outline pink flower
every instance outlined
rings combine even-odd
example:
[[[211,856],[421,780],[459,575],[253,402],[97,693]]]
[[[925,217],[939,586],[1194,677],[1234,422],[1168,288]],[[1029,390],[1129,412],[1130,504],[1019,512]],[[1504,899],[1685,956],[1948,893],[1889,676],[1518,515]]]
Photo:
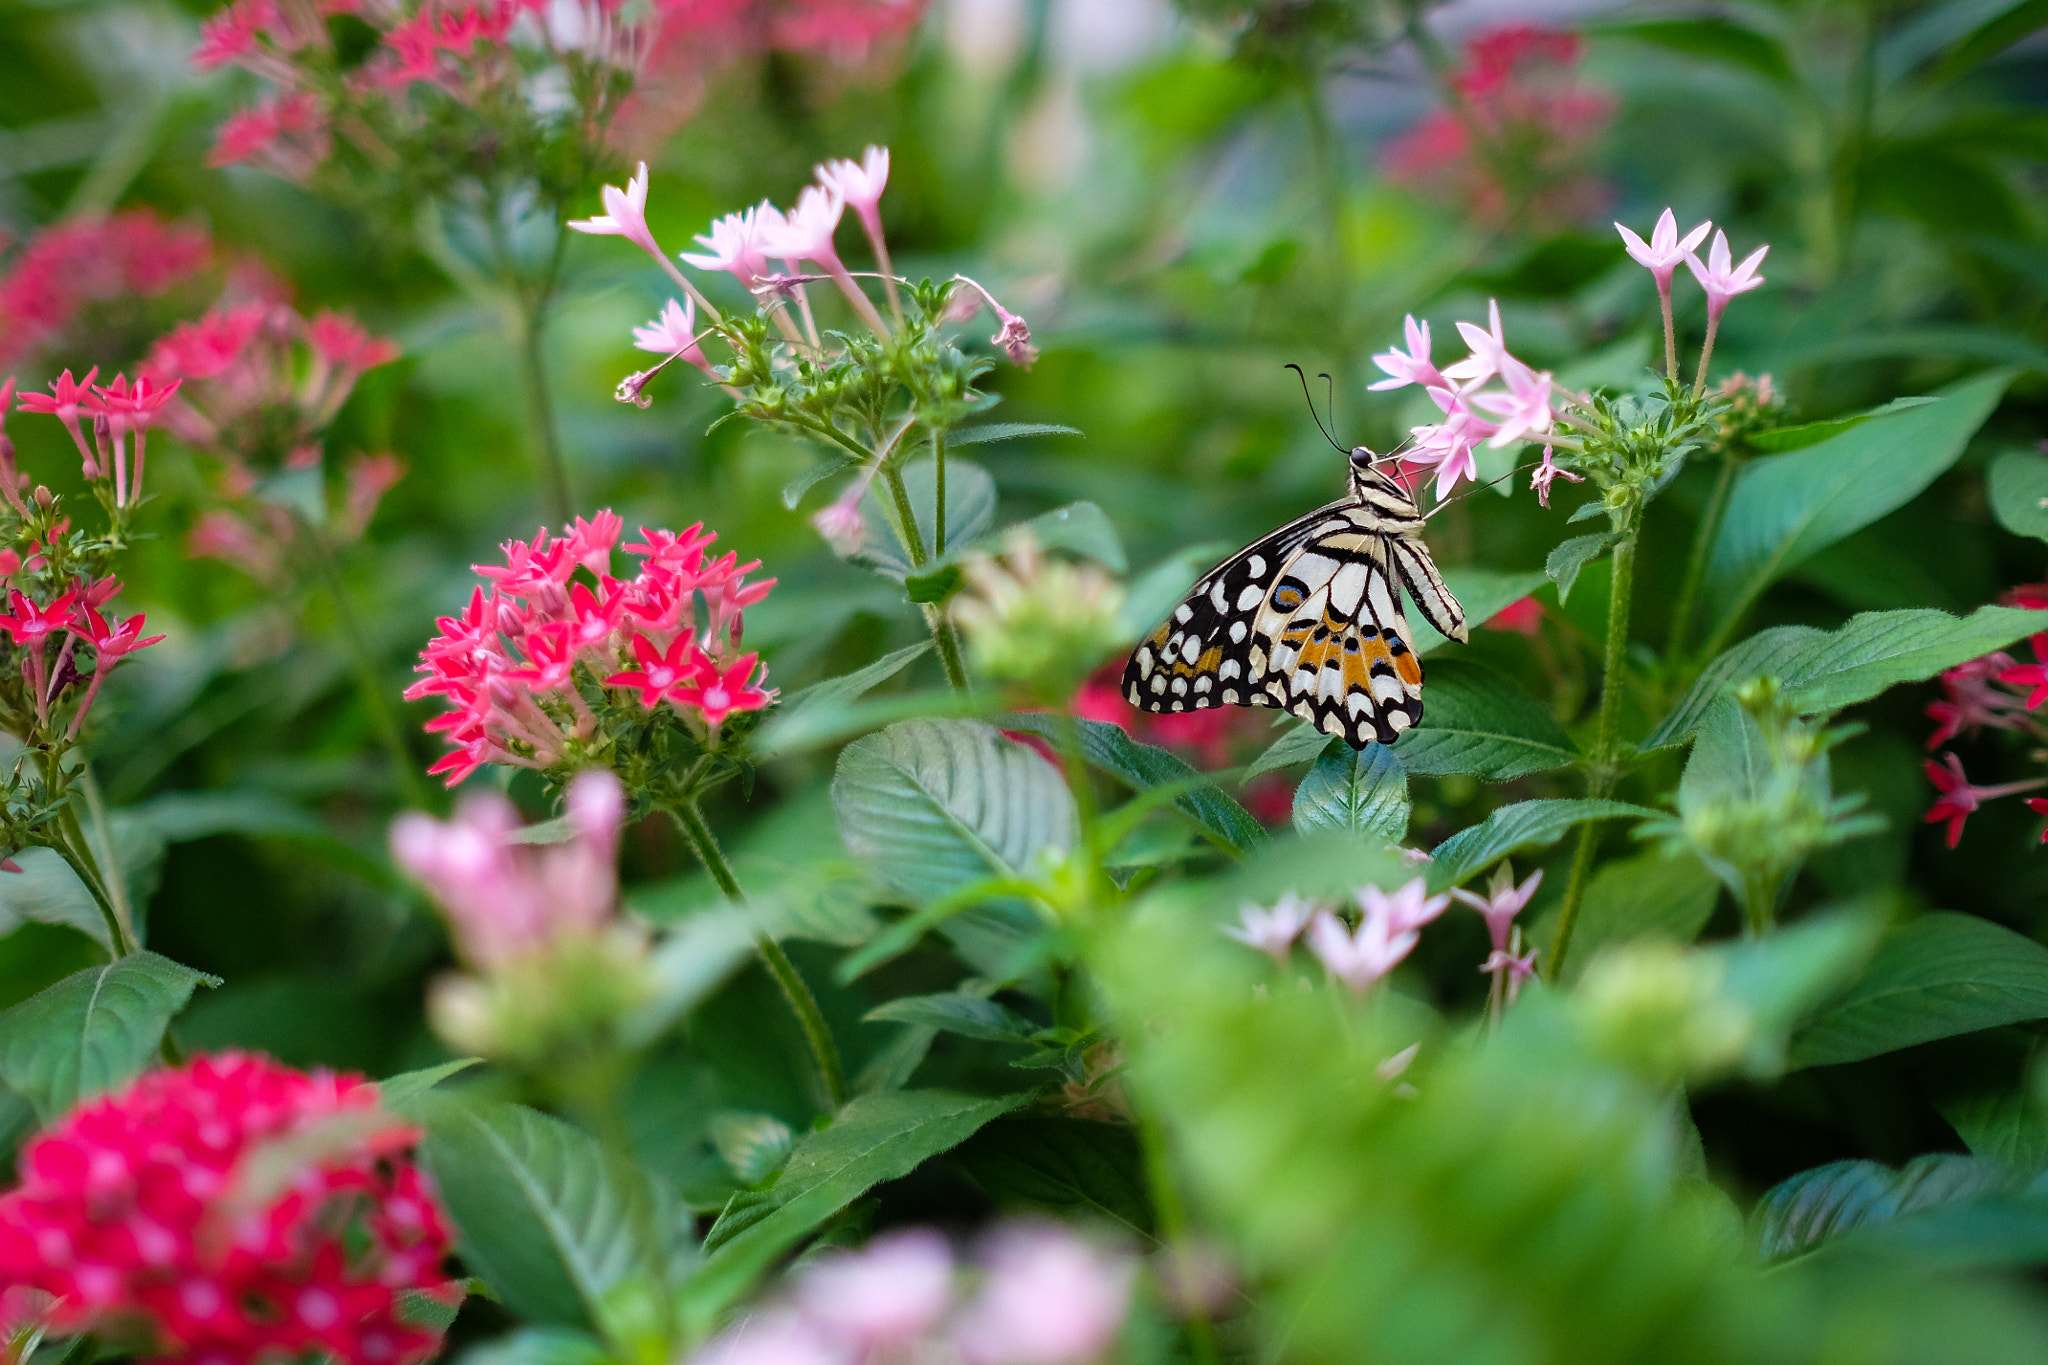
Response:
[[[860,510],[858,497],[838,499],[818,511],[811,519],[813,526],[836,554],[848,556],[858,551],[863,543],[865,534],[865,520]]]
[[[955,1328],[955,1344],[968,1365],[1084,1365],[1101,1357],[1113,1344],[1128,1311],[1135,1266],[1128,1258],[1103,1252],[1064,1228],[1050,1223],[1014,1225],[996,1231],[985,1248],[986,1277],[978,1297],[966,1307]]]
[[[622,236],[658,259],[665,256],[647,225],[645,215],[648,186],[648,168],[643,160],[625,190],[607,184],[601,188],[601,199],[606,212],[602,215],[583,220],[570,221],[567,226],[576,231],[588,234]]]
[[[1447,415],[1444,423],[1414,427],[1411,432],[1414,444],[1404,457],[1411,463],[1438,469],[1433,491],[1440,502],[1464,479],[1476,481],[1477,469],[1475,453],[1478,443],[1492,435],[1497,428],[1472,410],[1464,393],[1455,389],[1430,388],[1428,394]]]
[[[142,614],[136,614],[117,626],[111,625],[94,609],[88,607],[83,610],[85,618],[83,636],[92,645],[97,660],[96,671],[101,671],[122,656],[157,643],[168,637],[162,634],[145,639],[139,638],[145,618]]]
[[[680,253],[680,260],[700,269],[729,271],[751,291],[768,273],[762,242],[765,224],[770,228],[781,220],[780,212],[765,201],[740,213],[728,214],[712,223],[708,234],[696,236],[695,240],[709,248],[709,253]]]
[[[76,607],[78,594],[75,589],[61,594],[46,605],[39,605],[18,590],[9,592],[10,612],[0,616],[0,625],[19,647],[35,649],[54,632],[71,628],[77,624]]]
[[[1425,878],[1416,877],[1390,894],[1373,885],[1360,888],[1355,898],[1365,918],[1385,918],[1394,933],[1416,930],[1440,916],[1453,899],[1448,893],[1428,897]]]
[[[1507,393],[1480,393],[1472,401],[1501,419],[1499,428],[1487,443],[1496,449],[1547,432],[1554,419],[1552,402],[1553,382],[1550,372],[1534,372],[1502,353],[1509,365],[1502,371]]]
[[[1508,948],[1510,931],[1515,918],[1527,904],[1543,880],[1542,869],[1534,872],[1518,886],[1513,883],[1511,874],[1503,863],[1485,897],[1460,888],[1453,890],[1450,894],[1479,912],[1486,922],[1494,951],[1501,952]]]
[[[954,1266],[951,1249],[943,1235],[929,1229],[915,1228],[879,1235],[857,1251],[828,1253],[807,1266],[796,1283],[795,1300],[806,1319],[833,1337],[854,1347],[861,1358],[902,1353],[940,1322],[950,1305]]]
[[[546,845],[517,843],[517,812],[507,800],[491,792],[468,795],[446,824],[420,812],[407,813],[393,824],[390,837],[394,861],[425,886],[446,913],[464,959],[488,971],[543,951],[564,935],[587,935],[602,929],[612,918],[615,903],[618,830],[625,814],[623,788],[609,771],[595,768],[575,775],[565,795],[565,808],[576,835],[565,843]]]
[[[829,161],[816,167],[816,175],[820,184],[858,214],[869,236],[875,238],[881,235],[881,223],[878,205],[887,185],[890,169],[890,153],[888,148],[870,145],[866,150],[862,162],[843,159]]]
[[[118,1095],[89,1100],[23,1147],[19,1186],[0,1200],[0,1283],[34,1293],[40,1326],[57,1336],[94,1332],[130,1340],[140,1331],[155,1359],[207,1362],[320,1357],[347,1362],[414,1365],[440,1348],[440,1332],[418,1325],[405,1299],[416,1292],[452,1304],[463,1292],[442,1270],[451,1238],[429,1182],[408,1153],[418,1133],[379,1113],[377,1087],[354,1075],[294,1071],[259,1057],[225,1053],[146,1074]]]
[[[1429,324],[1408,315],[1403,322],[1408,351],[1404,353],[1398,347],[1372,357],[1375,364],[1389,376],[1368,386],[1372,390],[1390,390],[1412,384],[1421,384],[1428,387],[1450,387],[1444,376],[1431,361],[1431,338]]]
[[[1983,801],[2034,789],[2048,779],[2035,779],[1989,786],[1975,786],[1969,782],[1957,757],[1953,753],[1943,754],[1944,765],[1926,761],[1922,767],[1940,795],[1925,817],[1927,823],[1948,822],[1946,841],[1950,850],[1958,846],[1966,817],[1977,810]]]
[[[1507,352],[1497,300],[1489,300],[1489,326],[1485,329],[1461,320],[1455,324],[1471,351],[1468,357],[1443,369],[1444,378],[1464,383],[1469,390],[1497,374],[1506,377],[1511,371],[1525,367]]]
[[[1542,458],[1532,476],[1531,487],[1537,494],[1540,505],[1547,508],[1552,485],[1559,476],[1571,482],[1584,482],[1583,476],[1564,470],[1555,463],[1553,446],[1545,446]]]
[[[710,1341],[689,1359],[689,1365],[860,1365],[841,1343],[795,1312],[770,1310],[745,1316]]]
[[[1737,266],[1732,265],[1732,254],[1724,233],[1716,230],[1709,256],[1709,263],[1704,266],[1688,246],[1685,263],[1708,295],[1710,321],[1717,321],[1729,299],[1759,287],[1766,281],[1756,272],[1769,249],[1768,245],[1757,248]]]
[[[1329,972],[1359,994],[1364,992],[1406,957],[1420,939],[1416,930],[1396,930],[1388,916],[1365,916],[1352,931],[1331,913],[1319,914],[1307,929],[1311,950]]]
[[[1284,966],[1294,943],[1316,914],[1316,905],[1288,892],[1282,896],[1270,910],[1248,904],[1241,908],[1239,925],[1224,926],[1222,932],[1233,939],[1266,953]]]
[[[695,304],[693,300],[679,302],[671,297],[660,314],[648,324],[633,329],[635,348],[659,354],[679,356],[693,366],[713,378],[718,378],[702,349],[695,327]]]
[[[353,319],[324,309],[306,327],[306,344],[317,359],[333,367],[359,371],[378,367],[396,360],[401,352],[397,344],[387,339],[374,337]]]
[[[1483,974],[1507,973],[1506,1000],[1511,1006],[1515,1001],[1523,984],[1535,975],[1535,965],[1539,952],[1533,949],[1525,955],[1517,956],[1504,949],[1496,948],[1479,968]]]
[[[2025,804],[2037,814],[2042,815],[2048,815],[2048,799],[2040,798],[2028,798]],[[2048,829],[2044,829],[2041,842],[2048,843]]]
[[[1629,228],[1617,222],[1614,225],[1624,241],[1628,254],[1651,272],[1658,282],[1660,291],[1668,291],[1669,283],[1679,263],[1686,260],[1712,227],[1711,221],[1704,221],[1679,238],[1674,211],[1667,207],[1660,216],[1647,243]]]
[[[1540,635],[1544,609],[1533,596],[1526,596],[1508,605],[1482,624],[1483,629],[1516,633],[1533,639]]]
[[[844,202],[836,191],[814,185],[802,189],[793,208],[777,220],[766,220],[757,242],[763,255],[786,260],[810,260],[831,269],[840,267],[833,236],[844,210]]]

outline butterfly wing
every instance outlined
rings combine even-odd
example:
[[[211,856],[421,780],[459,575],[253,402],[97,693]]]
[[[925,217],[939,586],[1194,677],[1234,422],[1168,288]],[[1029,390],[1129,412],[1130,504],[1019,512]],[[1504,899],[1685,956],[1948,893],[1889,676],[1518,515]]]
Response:
[[[1346,503],[1333,503],[1290,522],[1239,552],[1198,581],[1186,599],[1134,651],[1121,678],[1121,690],[1131,705],[1154,712],[1197,710],[1219,705],[1271,705],[1253,696],[1258,682],[1249,665],[1253,649],[1252,624],[1282,569],[1321,528],[1344,512]]]
[[[1197,710],[1221,703],[1283,708],[1358,748],[1371,741],[1389,743],[1421,717],[1422,670],[1401,605],[1389,537],[1379,532],[1372,518],[1352,504],[1338,503],[1309,514],[1253,545],[1206,577],[1174,614],[1135,651],[1123,677],[1124,695],[1135,705],[1150,711]]]
[[[1389,540],[1391,558],[1409,598],[1413,600],[1423,617],[1441,634],[1460,643],[1467,643],[1469,633],[1463,610],[1444,582],[1426,547],[1418,538],[1398,537]]]

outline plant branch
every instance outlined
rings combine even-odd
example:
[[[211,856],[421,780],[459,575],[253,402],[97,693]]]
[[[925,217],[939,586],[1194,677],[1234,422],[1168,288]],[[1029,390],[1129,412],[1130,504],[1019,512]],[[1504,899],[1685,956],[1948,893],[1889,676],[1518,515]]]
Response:
[[[839,1052],[813,993],[779,944],[763,929],[756,934],[756,947],[766,967],[778,985],[805,1035],[829,1109],[835,1112],[847,1102]],[[666,807],[696,854],[727,899],[736,904],[745,904],[745,897],[714,836],[693,799],[685,798]]]

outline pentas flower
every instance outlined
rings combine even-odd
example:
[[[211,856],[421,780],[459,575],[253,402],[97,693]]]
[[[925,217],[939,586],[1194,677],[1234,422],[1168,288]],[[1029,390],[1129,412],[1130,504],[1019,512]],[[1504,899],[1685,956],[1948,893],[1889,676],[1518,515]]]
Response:
[[[1319,915],[1308,928],[1308,941],[1311,949],[1331,975],[1345,983],[1355,993],[1363,993],[1405,959],[1419,940],[1419,932],[1397,931],[1386,917],[1365,917],[1351,930],[1336,916],[1326,913]]]
[[[794,1300],[801,1314],[822,1333],[854,1346],[864,1359],[869,1353],[900,1354],[940,1324],[951,1303],[955,1267],[952,1250],[944,1237],[931,1229],[911,1228],[880,1235],[856,1251],[830,1251],[808,1264],[795,1288]]]
[[[1732,253],[1724,232],[1715,232],[1708,263],[1703,265],[1691,248],[1700,229],[1687,238],[1685,262],[1708,296],[1710,326],[1717,322],[1728,301],[1733,297],[1761,286],[1766,281],[1756,272],[1769,250],[1769,245],[1759,247],[1738,265],[1732,264]]]
[[[111,214],[66,217],[33,235],[0,278],[0,368],[12,367],[48,349],[96,305],[163,298],[205,285],[218,260],[211,238],[202,227],[167,222],[151,209],[133,209]]]
[[[952,1332],[954,1344],[967,1365],[1085,1365],[1100,1358],[1114,1342],[1128,1312],[1136,1267],[1129,1257],[1106,1251],[1054,1224],[1018,1224],[998,1229],[987,1241],[982,1255],[986,1271],[979,1294],[966,1306]]]
[[[1241,908],[1239,925],[1224,926],[1222,931],[1229,937],[1268,954],[1284,967],[1293,945],[1315,916],[1318,907],[1291,892],[1283,895],[1270,910],[1248,904]]]
[[[657,317],[646,325],[633,329],[635,348],[682,359],[714,380],[720,378],[702,349],[700,337],[696,329],[696,306],[693,300],[679,302],[671,297]]]
[[[641,161],[635,175],[623,190],[610,185],[602,187],[601,198],[606,213],[588,219],[571,221],[566,225],[579,233],[622,236],[658,259],[665,259],[665,254],[646,223],[645,210],[648,188],[647,164]]]
[[[1660,216],[1648,242],[1620,222],[1614,224],[1631,258],[1651,271],[1661,290],[1667,297],[1671,281],[1678,265],[1689,262],[1691,254],[1712,228],[1712,221],[1702,221],[1680,238],[1674,211],[1667,207]]]
[[[1414,471],[1435,469],[1434,495],[1440,504],[1463,480],[1477,481],[1477,448],[1483,443],[1497,449],[1549,434],[1568,398],[1558,390],[1550,373],[1535,370],[1508,351],[1498,301],[1489,301],[1487,326],[1460,321],[1456,325],[1468,348],[1468,357],[1438,369],[1432,359],[1429,327],[1410,316],[1404,323],[1407,351],[1395,348],[1373,358],[1388,377],[1369,386],[1379,391],[1421,384],[1445,420],[1411,428],[1411,444],[1400,452],[1404,478]],[[1560,474],[1547,449],[1534,484],[1545,507],[1551,480]],[[1497,378],[1500,388],[1484,387]]]
[[[1950,849],[1957,848],[1967,816],[1976,811],[1984,801],[2038,788],[2048,779],[2035,779],[1985,786],[1970,783],[1958,758],[1952,753],[1947,753],[1940,764],[1930,761],[1923,764],[1924,771],[1940,795],[1925,817],[1927,823],[1947,822],[1946,841]]]
[[[443,1270],[451,1238],[429,1182],[409,1155],[418,1133],[379,1111],[377,1086],[353,1075],[296,1071],[255,1056],[229,1052],[146,1074],[121,1093],[87,1101],[22,1148],[19,1186],[0,1199],[0,1282],[35,1295],[41,1328],[55,1337],[93,1332],[117,1347],[156,1359],[228,1361],[322,1357],[358,1365],[412,1365],[437,1352],[441,1334],[412,1320],[404,1298],[416,1292],[452,1305],[463,1291]]]
[[[902,311],[878,205],[887,185],[890,169],[890,153],[886,147],[869,145],[860,163],[845,159],[829,161],[814,168],[818,183],[857,213],[875,256],[877,268],[883,278],[893,313],[901,323]]]
[[[490,971],[543,951],[563,936],[592,935],[606,928],[614,918],[619,831],[625,815],[624,794],[616,776],[600,768],[578,773],[568,785],[563,802],[574,836],[566,842],[542,845],[517,842],[518,813],[503,796],[480,792],[465,797],[454,818],[445,823],[417,811],[400,817],[391,830],[391,851],[400,868],[425,885],[446,913],[455,932],[456,946],[468,963]]]
[[[2003,668],[1997,675],[2000,682],[2031,689],[2023,704],[2030,711],[2039,708],[2048,698],[2048,634],[2038,634],[2032,637],[2031,644],[2038,662],[2027,665],[2014,665]]]
[[[1930,752],[1962,734],[1984,728],[2016,730],[2024,727],[2022,715],[2030,703],[1996,685],[2002,682],[2026,682],[2037,677],[2038,665],[2023,673],[2012,656],[2001,651],[1972,660],[1943,672],[1939,678],[1946,697],[1925,707],[1925,714],[1938,724],[1925,746]]]
[[[1546,445],[1539,463],[1531,478],[1531,489],[1536,492],[1540,506],[1548,508],[1551,489],[1555,480],[1561,476],[1570,482],[1584,482],[1584,476],[1565,470],[1556,464],[1553,446]]]
[[[776,581],[747,582],[759,562],[741,565],[734,553],[707,562],[706,549],[717,537],[696,524],[680,533],[643,528],[640,540],[621,547],[642,564],[628,580],[611,576],[613,554],[623,529],[619,518],[608,511],[566,527],[559,538],[543,529],[532,542],[507,541],[502,564],[474,566],[490,589],[477,588],[463,615],[439,619],[440,634],[424,648],[417,671],[428,676],[407,691],[407,699],[444,696],[455,708],[427,725],[456,747],[429,771],[447,774],[451,787],[488,762],[547,769],[604,762],[611,740],[601,731],[598,712],[611,688],[642,709],[669,708],[706,743],[715,743],[719,726],[734,713],[764,709],[776,694],[762,687],[758,656],[739,652],[744,610],[763,600]],[[581,571],[593,581],[571,581]]]
[[[1486,922],[1493,949],[1498,952],[1508,949],[1513,921],[1533,896],[1543,880],[1543,870],[1535,871],[1518,886],[1508,865],[1504,863],[1496,872],[1485,897],[1459,887],[1451,895],[1480,913]]]
[[[1398,347],[1372,357],[1375,364],[1389,376],[1368,386],[1370,390],[1387,390],[1418,383],[1428,388],[1448,388],[1453,386],[1431,361],[1432,344],[1429,325],[1426,321],[1418,322],[1411,313],[1404,318],[1404,331],[1408,350],[1404,353]]]
[[[1523,985],[1535,975],[1538,950],[1533,950],[1518,956],[1504,949],[1495,949],[1480,967],[1482,973],[1490,975],[1505,975],[1505,1002],[1510,1005],[1515,1002]]]

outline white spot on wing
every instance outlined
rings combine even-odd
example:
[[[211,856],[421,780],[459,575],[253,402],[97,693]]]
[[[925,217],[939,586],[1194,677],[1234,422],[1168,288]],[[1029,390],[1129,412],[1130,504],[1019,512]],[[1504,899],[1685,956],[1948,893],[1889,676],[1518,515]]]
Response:
[[[1241,676],[1241,668],[1239,662],[1233,658],[1223,662],[1218,671],[1218,676],[1223,680],[1227,681],[1236,679]]]
[[[1184,696],[1187,691],[1187,682],[1185,678],[1176,677],[1172,680],[1171,687],[1174,694],[1178,696]]]
[[[1220,577],[1210,586],[1208,595],[1216,611],[1222,613],[1227,609],[1223,583]]]
[[[1369,573],[1367,566],[1361,563],[1346,563],[1338,572],[1330,583],[1330,601],[1345,616],[1355,615],[1360,600],[1364,593]]]
[[[1378,572],[1373,572],[1370,577],[1367,599],[1372,614],[1377,621],[1386,624],[1391,624],[1400,619],[1385,576]]]
[[[1340,737],[1344,737],[1344,729],[1341,717],[1336,712],[1329,712],[1323,716],[1321,724],[1322,730],[1330,735]]]
[[[1255,578],[1263,578],[1266,572],[1266,562],[1262,556],[1253,555],[1247,563],[1248,572]]]
[[[1396,710],[1389,713],[1386,719],[1387,726],[1397,733],[1404,730],[1413,723],[1413,719],[1406,711]]]
[[[1184,602],[1174,611],[1174,619],[1178,622],[1185,624],[1193,615],[1191,607]]]
[[[1232,643],[1242,643],[1248,633],[1246,624],[1242,620],[1232,621],[1229,632],[1229,637]]]
[[[1241,590],[1236,600],[1236,606],[1239,611],[1247,611],[1258,604],[1264,593],[1263,583],[1253,582]]]
[[[1185,638],[1182,648],[1182,654],[1185,660],[1192,665],[1199,656],[1201,641],[1191,634]]]
[[[1211,690],[1213,680],[1210,676],[1205,675],[1198,678],[1193,686],[1196,693],[1205,693]]]
[[[1222,700],[1227,704],[1235,705],[1239,703],[1239,695],[1237,690],[1233,688],[1228,688],[1223,691],[1222,696]]]

